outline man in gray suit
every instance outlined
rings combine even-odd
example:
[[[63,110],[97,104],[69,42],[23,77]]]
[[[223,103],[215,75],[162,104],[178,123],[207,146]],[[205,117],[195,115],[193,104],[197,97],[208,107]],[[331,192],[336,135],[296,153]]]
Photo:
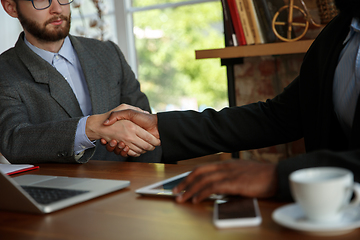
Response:
[[[69,162],[85,163],[90,159],[124,161],[136,161],[159,162],[161,154],[160,140],[130,121],[122,121],[110,127],[102,126],[103,121],[109,116],[111,111],[127,108],[150,111],[150,107],[146,95],[140,91],[140,86],[118,46],[111,42],[104,42],[69,35],[70,23],[70,3],[74,0],[58,0],[54,1],[30,0],[23,1],[15,0],[0,0],[4,9],[10,16],[19,19],[24,31],[20,35],[15,46],[0,55],[0,152],[12,163]],[[106,140],[115,139],[126,144],[130,149],[130,156],[139,158],[132,159],[120,157],[107,151],[105,147],[96,141],[102,138]],[[142,152],[156,149],[139,157]]]

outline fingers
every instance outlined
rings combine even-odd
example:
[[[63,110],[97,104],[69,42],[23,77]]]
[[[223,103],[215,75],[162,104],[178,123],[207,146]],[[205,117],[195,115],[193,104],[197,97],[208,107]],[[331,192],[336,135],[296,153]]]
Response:
[[[132,157],[138,157],[141,155],[134,152],[131,150],[129,150],[129,152],[127,154]],[[120,153],[123,154],[123,153],[124,152]]]
[[[228,176],[228,172],[218,171],[214,171],[214,172],[197,175],[191,178],[193,180],[187,180],[179,184],[177,191],[186,191],[178,196],[177,195],[176,201],[181,203],[186,201],[192,198],[192,203],[197,203],[205,199],[215,192],[217,194],[222,193],[222,188],[219,188],[220,183],[222,183]]]
[[[200,178],[210,173],[218,171],[222,166],[219,164],[207,164],[209,165],[205,165],[197,167],[179,184],[173,189],[173,191],[176,195],[177,194],[183,191],[188,188],[188,186],[195,182]]]
[[[147,146],[149,147],[147,148],[142,147],[144,148],[143,149],[148,150],[152,150],[156,147],[154,146],[160,146],[161,142],[160,143],[160,139],[157,138],[153,135],[147,131],[143,129],[140,127],[138,127],[136,133],[136,134],[142,141],[141,142]],[[146,144],[147,143],[149,144]]]
[[[137,107],[127,104],[122,104],[117,107],[111,110],[112,111],[118,111],[130,109],[133,110],[144,113],[149,114],[149,112],[141,109],[142,108]]]
[[[118,154],[124,157],[132,156],[133,157],[137,157],[133,151],[131,150],[130,149],[128,146],[125,146],[123,149],[119,148]]]
[[[117,121],[122,120],[132,120],[133,117],[136,113],[137,112],[131,109],[127,109],[129,110],[113,111],[111,112],[109,116],[105,121],[103,124],[106,126],[112,125],[113,124]]]
[[[128,145],[127,147],[124,142],[117,143],[116,139],[115,141],[114,139],[108,142],[104,139],[101,139],[101,143],[106,146],[107,151],[112,152],[113,152],[118,155],[122,155],[125,157],[127,157],[129,155],[134,156],[140,154],[133,152],[135,151],[130,151],[130,153],[128,153],[130,149]],[[142,153],[146,152],[145,151],[139,148],[136,148],[136,152]],[[154,148],[155,147],[151,147],[150,149]],[[147,150],[150,151],[152,150]]]
[[[129,156],[133,157],[137,157],[141,155],[140,154],[134,151],[130,150],[129,146],[126,146],[124,142],[121,142],[117,144],[117,141],[115,140],[111,140],[108,144],[105,139],[101,139],[102,143],[102,144],[106,145],[106,147],[107,151],[112,152],[113,152],[118,155],[120,155],[124,157],[129,157]]]
[[[101,144],[106,145],[107,143],[107,141],[105,139],[101,138],[100,140]]]
[[[154,141],[148,140],[144,140],[143,138],[147,139],[145,138],[147,137],[143,137],[136,135],[129,139],[124,139],[124,141],[129,148],[129,149],[138,154],[143,154],[148,151],[152,151],[156,148],[155,147],[159,145],[157,141],[156,140],[154,144]],[[122,150],[123,148],[124,147],[120,148]]]
[[[125,110],[123,111],[111,112],[108,118],[108,119],[103,122],[103,125],[108,126],[115,124],[118,121],[123,120],[127,120],[131,121],[137,125],[144,129],[153,135],[157,138],[160,138],[158,130],[157,121],[158,123],[157,116],[158,115],[152,114],[146,114],[132,110]]]
[[[120,155],[121,152],[126,146],[128,150],[128,148],[125,144],[124,142],[117,143],[117,141],[115,140],[110,140],[112,141],[108,143],[106,147],[109,152],[113,152],[118,155]]]
[[[155,149],[155,147],[160,145],[160,140],[142,128],[135,124],[129,121],[121,121],[124,125],[127,132],[126,136],[124,136],[124,143],[132,150],[140,154],[144,152],[139,151],[139,149],[146,151],[151,151]]]
[[[131,113],[127,110],[122,110],[124,111],[115,111],[111,112],[108,118],[104,121],[103,125],[108,126],[112,125],[113,124],[117,121],[124,120],[129,120],[131,119],[131,115],[128,114]]]
[[[118,155],[120,155],[124,157],[128,157],[129,156],[136,157],[141,155],[137,153],[136,153],[129,148],[129,146],[126,146],[125,143],[121,142],[114,148],[114,153]]]
[[[105,145],[108,151],[125,156],[138,156],[145,153],[145,152],[154,150],[156,146],[160,146],[159,134],[157,128],[157,116],[155,115],[141,113],[133,110],[125,110],[120,112],[114,112],[112,116],[115,116],[115,122],[108,125],[103,124],[105,119],[111,114],[109,113],[101,114],[89,116],[87,119],[85,132],[87,137],[92,141],[100,139],[100,142]],[[124,119],[121,114],[138,116],[136,121],[143,125],[141,126],[136,123]],[[118,142],[124,142],[124,146],[119,145],[121,149],[117,149]],[[129,150],[123,151],[125,146],[128,146]],[[148,128],[142,127],[142,126],[146,126]]]
[[[192,200],[192,203],[196,204],[201,202],[208,198],[213,194],[216,192],[216,194],[221,194],[225,193],[223,186],[226,185],[227,181],[222,181],[220,182],[215,182],[208,185],[207,186],[207,187],[200,190],[195,194],[193,196],[191,200]],[[187,200],[183,199],[183,201],[177,201],[181,203]]]
[[[130,121],[126,120],[118,121],[114,125],[104,127],[104,133],[102,143],[107,143],[106,146],[107,150],[116,154],[122,155],[126,156],[127,155],[136,157],[148,151],[151,151],[155,149],[155,147],[160,145],[160,140],[142,128]],[[123,151],[123,150],[127,145],[129,149],[128,151]]]
[[[223,194],[240,195],[248,197],[267,198],[274,196],[276,194],[277,186],[277,182],[276,165],[271,163],[261,163],[254,161],[235,160],[237,161],[223,162],[216,164],[212,164],[196,168],[186,179],[173,189],[174,194],[182,193],[175,200],[179,202],[184,202],[192,198],[193,203],[198,203],[213,194]]]
[[[104,139],[102,139],[100,140],[102,144],[106,145],[106,147],[107,151],[112,152],[114,151],[117,145],[117,141],[115,140],[111,140],[111,141],[107,143],[108,142]]]

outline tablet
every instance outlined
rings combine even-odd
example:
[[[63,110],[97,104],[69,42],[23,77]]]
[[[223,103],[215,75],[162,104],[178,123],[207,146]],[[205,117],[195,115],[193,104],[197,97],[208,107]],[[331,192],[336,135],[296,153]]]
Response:
[[[137,189],[135,192],[142,195],[147,195],[168,196],[175,196],[177,195],[173,194],[172,189],[176,186],[184,179],[188,176],[191,171],[184,173],[153,184]]]
[[[165,180],[146,186],[142,188],[137,189],[135,192],[142,195],[164,196],[173,197],[177,196],[179,194],[173,194],[172,189],[176,186],[183,180],[192,172],[190,171],[189,171]],[[222,195],[213,194],[208,198],[214,200],[221,199],[225,196]]]

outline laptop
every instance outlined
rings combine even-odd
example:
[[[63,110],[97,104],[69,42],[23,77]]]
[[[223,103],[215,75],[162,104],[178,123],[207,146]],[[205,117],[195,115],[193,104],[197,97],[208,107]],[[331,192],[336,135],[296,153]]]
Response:
[[[0,171],[0,209],[5,210],[20,211],[41,214],[48,213],[62,209],[66,207],[92,199],[96,197],[128,187],[130,185],[130,181],[120,180],[114,180],[87,178],[64,177],[60,176],[36,175],[29,174],[11,178]]]

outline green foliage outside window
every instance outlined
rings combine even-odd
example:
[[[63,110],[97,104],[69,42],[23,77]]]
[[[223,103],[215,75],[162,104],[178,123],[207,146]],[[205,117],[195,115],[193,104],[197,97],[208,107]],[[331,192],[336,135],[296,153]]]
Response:
[[[219,109],[228,105],[226,71],[225,67],[220,67],[220,59],[195,60],[195,50],[224,47],[224,36],[222,30],[222,10],[220,1],[170,8],[135,12],[133,16],[135,37],[138,60],[138,78],[141,84],[142,91],[149,97],[151,106],[157,111],[164,111],[167,105],[172,104],[180,108],[180,102],[182,97],[196,98],[199,107],[205,106]],[[133,1],[133,7],[139,7],[159,4],[159,0]],[[179,1],[164,0],[160,3]]]

